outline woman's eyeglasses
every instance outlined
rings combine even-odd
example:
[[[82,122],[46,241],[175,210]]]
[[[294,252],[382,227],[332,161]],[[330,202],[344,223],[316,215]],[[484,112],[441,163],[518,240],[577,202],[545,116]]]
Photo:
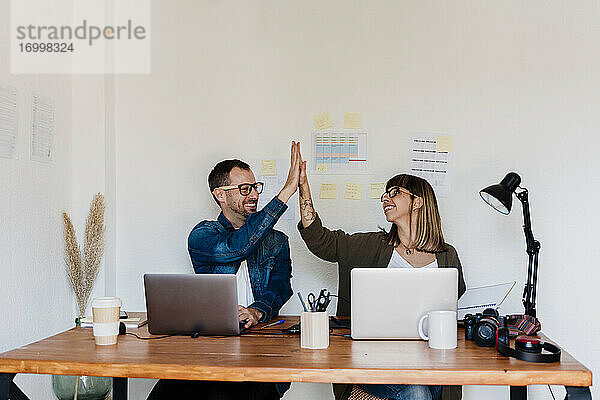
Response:
[[[252,184],[248,183],[243,183],[238,185],[222,186],[217,189],[228,190],[239,189],[240,195],[244,196],[248,196],[251,192],[253,187],[259,195],[263,192],[264,183],[260,182],[257,182]]]
[[[380,200],[383,202],[386,195],[391,199],[400,193],[405,193],[413,197],[418,197],[407,190],[403,188],[396,186],[394,186],[385,191],[381,196]]]

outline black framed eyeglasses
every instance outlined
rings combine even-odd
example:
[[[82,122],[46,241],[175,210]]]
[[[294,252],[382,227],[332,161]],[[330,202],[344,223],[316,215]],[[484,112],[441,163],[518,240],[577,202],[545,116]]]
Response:
[[[390,199],[394,197],[400,193],[405,193],[413,197],[418,197],[406,189],[401,187],[395,186],[393,186],[385,191],[381,196],[380,201],[383,202],[384,200],[384,196],[388,195]]]
[[[248,196],[251,192],[253,187],[259,195],[263,192],[264,182],[256,182],[252,184],[250,183],[244,183],[237,185],[222,186],[217,189],[228,190],[239,189],[240,195],[244,196]]]

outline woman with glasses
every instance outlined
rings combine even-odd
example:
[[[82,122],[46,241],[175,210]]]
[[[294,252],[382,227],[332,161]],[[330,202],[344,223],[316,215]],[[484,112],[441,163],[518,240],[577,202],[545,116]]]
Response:
[[[298,228],[302,238],[311,252],[323,260],[338,263],[339,273],[339,297],[347,301],[338,301],[337,315],[350,316],[350,272],[352,268],[368,266],[387,268],[457,268],[459,273],[458,292],[459,298],[466,290],[461,264],[456,250],[444,241],[436,197],[430,184],[420,177],[404,174],[397,175],[388,180],[385,193],[381,195],[381,205],[387,221],[391,223],[389,230],[362,233],[348,234],[340,230],[330,230],[324,227],[314,207],[306,172],[306,162],[302,162],[299,185],[301,218]],[[425,399],[430,400],[445,399],[460,399],[462,394],[461,386],[387,385],[360,385],[360,389],[347,385],[334,384],[334,392],[336,400],[347,399],[353,390],[361,390],[379,398],[400,400],[407,399]]]

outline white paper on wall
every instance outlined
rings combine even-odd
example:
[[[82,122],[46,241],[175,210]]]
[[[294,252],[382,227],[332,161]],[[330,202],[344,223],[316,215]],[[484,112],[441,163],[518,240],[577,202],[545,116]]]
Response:
[[[408,148],[408,169],[409,173],[426,179],[432,186],[435,192],[437,197],[450,197],[450,190],[451,176],[453,167],[452,162],[452,151],[437,151],[436,136],[445,136],[447,135],[425,134],[417,134],[413,135]]]
[[[18,129],[17,89],[0,84],[0,157],[9,158],[15,158],[16,154],[16,149]]]
[[[55,105],[53,100],[39,95],[33,94],[32,110],[31,141],[31,160],[46,162],[51,162],[53,159],[53,146],[55,131]]]
[[[359,174],[368,172],[368,156],[367,132],[363,130],[358,130],[332,129],[328,130],[314,131],[312,138],[312,162],[311,167],[313,171],[318,174]]]

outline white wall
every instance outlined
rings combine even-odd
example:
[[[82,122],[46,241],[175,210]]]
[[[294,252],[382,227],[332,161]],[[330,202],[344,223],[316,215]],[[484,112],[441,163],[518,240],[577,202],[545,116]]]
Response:
[[[307,157],[313,115],[326,111],[340,125],[345,111],[362,113],[363,125],[370,133],[372,175],[332,178],[311,177],[315,190],[321,181],[382,181],[406,167],[406,142],[412,131],[446,132],[454,135],[455,161],[452,196],[440,200],[446,238],[458,248],[469,286],[515,279],[519,283],[503,311],[520,312],[520,295],[526,273],[520,204],[515,203],[515,212],[506,218],[494,213],[479,200],[477,192],[512,170],[519,172],[530,193],[534,234],[542,242],[538,308],[545,332],[595,372],[600,371],[599,350],[592,342],[600,329],[600,323],[588,317],[598,299],[596,288],[599,274],[593,263],[599,254],[594,229],[600,221],[593,199],[600,194],[597,183],[599,164],[593,160],[600,120],[596,111],[599,99],[598,4],[591,2],[536,1],[466,2],[409,1],[397,2],[239,2],[153,2],[153,54],[152,75],[116,77],[117,282],[117,291],[127,303],[143,308],[142,274],[149,272],[191,272],[186,246],[186,235],[198,220],[215,217],[218,211],[206,187],[206,176],[215,162],[228,157],[255,158],[286,157],[290,140],[301,140]],[[326,225],[351,231],[372,230],[384,222],[377,200],[356,202],[341,199],[315,202]],[[336,269],[308,253],[291,222],[283,221],[276,226],[290,236],[296,290],[335,287]],[[507,387],[468,387],[465,398],[501,398],[507,394]],[[309,385],[296,385],[286,398],[306,398]],[[547,387],[530,388],[532,398],[550,398]],[[313,386],[312,398],[328,398],[329,387]],[[297,313],[300,307],[293,298],[282,312]]]
[[[106,156],[105,145],[105,92],[104,88],[105,78],[100,75],[74,75],[72,90],[72,127],[73,131],[72,146],[72,161],[73,207],[72,218],[79,223],[79,239],[82,243],[85,223],[93,196],[99,192],[105,195],[106,214],[108,214],[113,205],[110,198],[106,196],[105,161]],[[90,298],[101,296],[105,295],[105,262],[103,262],[96,282]],[[105,222],[107,230],[105,234],[105,240],[107,247],[111,245],[109,232],[112,228],[109,224],[105,214]]]
[[[0,353],[57,333],[72,326],[75,313],[74,299],[66,276],[63,259],[62,211],[71,212],[72,180],[71,145],[72,132],[71,123],[72,100],[71,96],[72,78],[68,75],[56,76],[14,75],[10,73],[9,43],[10,13],[8,0],[1,0],[0,5],[0,82],[18,89],[19,134],[17,148],[17,159],[0,158],[0,286]],[[50,164],[29,161],[29,146],[32,96],[34,92],[54,99],[56,107],[56,133],[54,141],[54,162]],[[14,380],[31,399],[48,399],[53,397],[49,377],[44,375],[30,375],[20,374]],[[76,226],[80,232],[83,226]]]
[[[541,242],[538,312],[546,333],[595,373],[600,372],[600,348],[592,342],[600,332],[600,323],[589,316],[600,299],[596,286],[600,274],[593,264],[599,255],[594,229],[600,221],[593,199],[600,194],[597,183],[600,164],[594,159],[600,120],[597,112],[600,94],[598,26],[600,7],[596,2],[529,1],[447,2],[428,1],[346,2],[186,1],[152,3],[152,75],[125,75],[105,80],[73,80],[73,167],[60,170],[73,176],[74,210],[82,216],[94,190],[108,189],[114,218],[106,229],[112,230],[116,292],[130,309],[144,308],[142,274],[149,272],[192,272],[185,244],[189,230],[201,219],[213,218],[219,213],[206,187],[206,175],[216,162],[227,157],[256,158],[286,157],[291,139],[301,140],[307,157],[313,116],[327,110],[339,127],[345,112],[360,112],[371,137],[372,175],[326,179],[310,176],[314,192],[320,182],[383,181],[406,167],[406,141],[413,131],[447,132],[454,135],[455,163],[452,197],[440,200],[446,238],[458,248],[469,286],[515,279],[519,284],[502,311],[519,312],[526,260],[519,204],[508,218],[494,213],[479,200],[477,192],[512,170],[519,172],[530,193],[534,234]],[[276,227],[290,235],[294,272],[293,287],[304,292],[323,287],[334,288],[337,280],[335,266],[316,259],[306,250],[291,221],[280,221]],[[384,222],[377,200],[316,200],[316,206],[327,226],[354,231],[375,229]],[[39,192],[31,176],[23,188],[13,181],[44,168],[26,161],[1,161],[0,177],[12,186],[0,195],[22,208],[23,199]],[[294,384],[285,399],[331,399],[329,385]],[[506,397],[507,387],[466,387],[465,399]],[[51,277],[64,285],[60,239],[49,237],[45,245],[54,246],[55,261]],[[9,251],[8,269],[31,265],[23,252],[25,240],[19,240]],[[30,215],[25,228],[13,218],[1,234],[28,238],[35,225]],[[44,207],[67,207],[70,200],[55,188],[69,183],[43,180],[61,200],[44,203]],[[144,398],[152,381],[131,380],[132,398]],[[58,91],[69,78],[41,77],[42,83]],[[551,398],[546,387],[530,388],[531,399]],[[0,333],[0,342],[6,349],[28,341],[6,342],[16,336]],[[32,85],[30,77],[12,77],[3,69],[3,75],[21,85]],[[296,314],[300,307],[293,298],[282,311]],[[89,141],[74,136],[92,124]],[[22,294],[23,311],[32,311],[34,303]],[[110,293],[112,277],[103,285]],[[85,99],[88,91],[101,96]],[[28,326],[17,319],[13,326]],[[50,224],[58,233],[61,225]]]

